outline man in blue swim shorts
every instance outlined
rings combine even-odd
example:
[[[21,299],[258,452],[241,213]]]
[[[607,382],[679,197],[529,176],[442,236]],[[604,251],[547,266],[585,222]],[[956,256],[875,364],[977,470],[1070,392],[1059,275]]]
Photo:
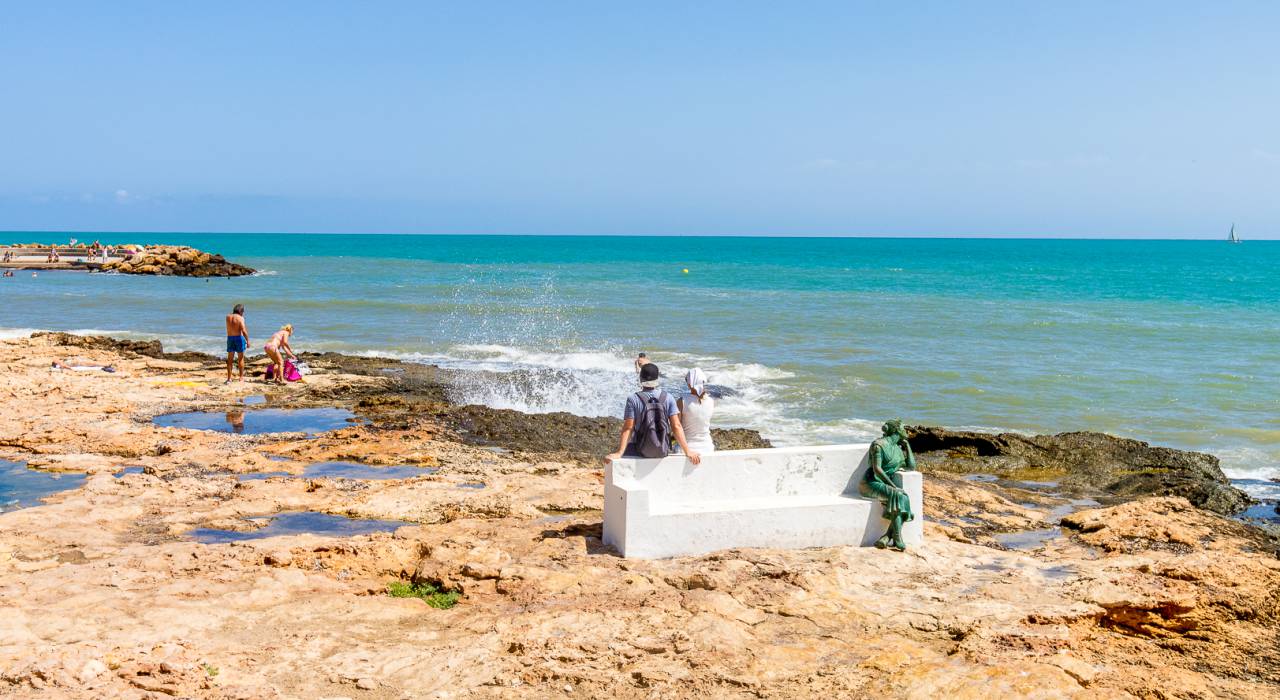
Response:
[[[249,343],[247,328],[244,317],[244,308],[242,304],[236,304],[231,313],[227,315],[225,319],[227,338],[226,385],[231,382],[233,363],[238,355],[239,381],[244,382],[245,353]]]

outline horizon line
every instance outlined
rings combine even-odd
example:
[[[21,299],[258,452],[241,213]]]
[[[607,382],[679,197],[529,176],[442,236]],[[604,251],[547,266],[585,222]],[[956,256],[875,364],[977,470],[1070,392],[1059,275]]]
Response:
[[[715,238],[816,239],[910,239],[933,240],[1027,240],[1140,241],[1227,241],[1221,237],[1133,237],[1098,235],[979,234],[831,234],[816,233],[796,234],[727,234],[705,233],[457,233],[422,232],[337,231],[243,231],[164,230],[145,231],[129,230],[0,230],[0,236],[24,234],[41,235],[218,235],[237,236],[241,235],[356,236],[515,237],[578,238],[594,237],[611,238]],[[1276,241],[1280,238],[1254,238],[1241,241]]]

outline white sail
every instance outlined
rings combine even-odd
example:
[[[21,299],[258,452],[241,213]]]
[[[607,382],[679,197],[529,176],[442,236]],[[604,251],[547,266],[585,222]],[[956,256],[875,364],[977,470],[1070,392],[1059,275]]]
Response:
[[[1232,243],[1239,243],[1241,242],[1235,232],[1234,224],[1232,224],[1229,234],[1228,240]]]

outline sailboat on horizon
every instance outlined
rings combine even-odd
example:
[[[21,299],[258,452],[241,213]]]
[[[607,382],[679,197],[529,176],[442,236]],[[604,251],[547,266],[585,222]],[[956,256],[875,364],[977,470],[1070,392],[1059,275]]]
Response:
[[[1236,235],[1234,223],[1233,223],[1229,232],[1228,241],[1235,244],[1241,243],[1240,238]]]

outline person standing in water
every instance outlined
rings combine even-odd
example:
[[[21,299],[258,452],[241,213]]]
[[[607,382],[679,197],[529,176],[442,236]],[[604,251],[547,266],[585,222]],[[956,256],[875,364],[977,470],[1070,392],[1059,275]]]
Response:
[[[280,330],[275,333],[263,348],[273,365],[273,378],[268,376],[268,381],[274,378],[277,384],[286,384],[285,375],[286,377],[284,359],[281,351],[287,352],[291,360],[296,362],[297,358],[288,342],[294,329],[291,324],[285,324]]]
[[[233,365],[238,357],[239,379],[242,383],[244,379],[245,355],[249,342],[247,327],[244,317],[244,308],[242,304],[236,304],[232,312],[225,317],[225,321],[227,340],[226,379],[224,383],[228,384],[231,382]]]

